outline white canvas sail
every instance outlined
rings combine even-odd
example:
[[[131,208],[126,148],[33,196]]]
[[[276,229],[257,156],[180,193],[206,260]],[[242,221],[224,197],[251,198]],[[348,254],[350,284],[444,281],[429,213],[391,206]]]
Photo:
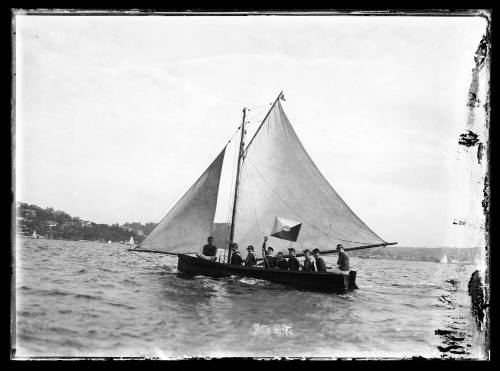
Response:
[[[225,147],[213,162],[149,235],[139,246],[136,250],[145,250],[169,253],[189,253],[200,252],[208,236],[212,233],[222,166],[225,152]]]
[[[440,261],[440,263],[445,264],[449,263],[448,262],[448,260],[446,254],[444,254]]]
[[[134,240],[132,235],[128,243],[130,245],[134,245]]]
[[[32,238],[38,238],[36,231],[34,231],[32,235]]]
[[[302,226],[296,243],[269,236],[268,246],[272,246],[275,252],[280,251],[286,253],[291,244],[298,250],[306,248],[334,249],[339,242],[345,247],[351,247],[385,242],[361,221],[340,197],[319,171],[302,145],[286,116],[278,99],[268,116],[247,147],[241,170],[239,193],[237,201],[234,241],[240,244],[242,254],[246,255],[245,246],[250,245],[260,247],[264,235],[268,235],[275,222],[276,215],[282,218],[301,222]]]

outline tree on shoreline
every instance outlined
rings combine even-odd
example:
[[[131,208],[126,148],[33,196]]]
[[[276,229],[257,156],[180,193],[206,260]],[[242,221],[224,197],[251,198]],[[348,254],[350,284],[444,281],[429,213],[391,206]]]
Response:
[[[138,222],[126,223],[121,226],[117,223],[112,225],[100,224],[83,220],[78,217],[73,217],[63,211],[57,211],[50,207],[44,209],[36,205],[31,205],[19,202],[16,207],[17,215],[17,229],[20,234],[29,235],[36,231],[38,235],[56,239],[77,240],[100,240],[117,242],[122,241],[128,241],[132,236],[136,243],[141,242],[151,231],[157,224],[149,222],[144,225]]]

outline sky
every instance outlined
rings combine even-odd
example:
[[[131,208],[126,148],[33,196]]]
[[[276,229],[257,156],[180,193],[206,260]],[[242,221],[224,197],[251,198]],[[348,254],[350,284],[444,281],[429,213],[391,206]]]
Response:
[[[195,181],[227,143],[241,121],[242,107],[250,107],[249,120],[262,120],[267,105],[283,90],[286,101],[281,103],[293,127],[318,168],[355,213],[382,238],[406,246],[465,246],[453,220],[476,215],[465,200],[477,190],[466,177],[471,165],[457,143],[466,123],[466,105],[474,53],[487,25],[480,17],[249,16],[245,17],[118,16],[46,16],[18,15],[15,20],[16,54],[15,152],[16,200],[65,211],[74,216],[99,223],[158,222]],[[229,176],[223,176],[216,222],[228,218]],[[234,148],[229,146],[224,167],[232,168]],[[259,123],[250,123],[248,136]]]

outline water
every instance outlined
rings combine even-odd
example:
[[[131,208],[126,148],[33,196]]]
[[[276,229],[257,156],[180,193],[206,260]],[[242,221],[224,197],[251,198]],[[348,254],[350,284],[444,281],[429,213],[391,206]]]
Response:
[[[467,286],[473,267],[468,265],[465,271],[457,272],[456,266],[425,262],[351,259],[353,269],[358,271],[357,282],[360,289],[346,294],[324,294],[297,290],[259,280],[231,278],[217,280],[200,276],[190,280],[175,275],[176,257],[126,252],[127,245],[92,242],[19,239],[16,254],[16,357],[53,356],[91,356],[98,357],[121,356],[155,357],[204,356],[363,357],[389,357],[394,358],[418,356],[444,358],[482,358],[481,334],[477,331],[471,314]]]

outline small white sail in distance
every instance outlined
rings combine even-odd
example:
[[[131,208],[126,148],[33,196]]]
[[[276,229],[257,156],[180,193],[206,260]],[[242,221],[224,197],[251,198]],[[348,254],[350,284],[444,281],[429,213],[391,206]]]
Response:
[[[440,261],[440,263],[445,264],[449,263],[448,262],[448,260],[446,254],[444,254]]]
[[[129,241],[128,244],[130,245],[134,245],[135,244],[134,241],[133,236],[131,236]]]

